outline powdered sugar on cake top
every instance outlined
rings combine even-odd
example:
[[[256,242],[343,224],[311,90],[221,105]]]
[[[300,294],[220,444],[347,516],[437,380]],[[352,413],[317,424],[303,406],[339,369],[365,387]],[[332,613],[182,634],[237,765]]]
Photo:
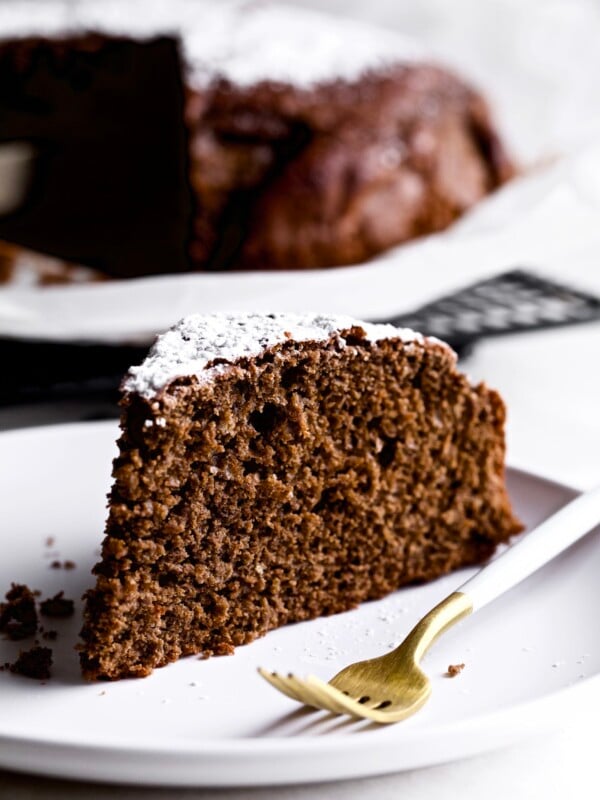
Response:
[[[366,71],[395,63],[424,59],[423,48],[412,40],[390,31],[356,21],[296,7],[238,0],[221,0],[217,3],[197,0],[94,0],[78,3],[59,1],[20,0],[20,2],[0,3],[0,38],[29,35],[54,36],[92,30],[118,35],[147,38],[159,35],[174,35],[181,39],[186,63],[193,83],[202,86],[221,76],[243,87],[262,81],[284,82],[301,88],[338,79],[354,80]]]
[[[185,318],[157,339],[144,362],[140,366],[132,367],[123,384],[124,390],[151,399],[177,377],[194,376],[203,383],[232,368],[231,364],[241,358],[260,355],[265,349],[291,339],[295,341],[325,341],[337,335],[339,331],[359,326],[364,329],[368,340],[374,342],[383,339],[399,339],[406,342],[422,341],[422,335],[409,329],[400,329],[388,324],[371,324],[340,315],[276,313],[270,314],[252,313],[234,314],[192,315]],[[220,364],[207,368],[207,364],[219,358]],[[345,346],[344,340],[339,337],[340,346]]]

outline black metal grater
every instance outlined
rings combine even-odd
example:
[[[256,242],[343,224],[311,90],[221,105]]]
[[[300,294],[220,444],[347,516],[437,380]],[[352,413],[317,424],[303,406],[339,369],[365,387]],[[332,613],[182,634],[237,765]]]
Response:
[[[439,338],[447,342],[462,356],[481,338],[545,329],[596,320],[600,320],[600,298],[559,284],[521,269],[503,273],[490,279],[479,282],[424,306],[413,312],[384,320],[399,327],[408,327]]]
[[[481,338],[524,331],[536,330],[600,319],[600,298],[561,285],[522,270],[513,270],[473,285],[427,305],[413,312],[384,320],[399,327],[409,327],[446,340],[464,357],[472,345]],[[0,383],[0,406],[67,399],[100,400],[116,401],[120,378],[131,364],[140,363],[149,348],[142,346],[46,342],[0,338],[0,363],[9,364]]]

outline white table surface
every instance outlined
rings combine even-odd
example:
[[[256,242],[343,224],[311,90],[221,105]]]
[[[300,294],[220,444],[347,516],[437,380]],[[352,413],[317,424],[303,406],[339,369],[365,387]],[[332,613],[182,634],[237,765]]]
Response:
[[[300,787],[234,790],[176,790],[95,786],[0,772],[0,798],[136,798],[247,798],[259,800],[369,800],[405,797],[423,800],[458,797],[462,800],[520,798],[595,798],[600,796],[597,744],[600,739],[600,691],[597,687],[589,690],[586,704],[561,721],[556,731],[511,748],[448,764],[380,778]],[[480,344],[464,366],[474,379],[483,379],[500,390],[510,408],[507,431],[510,463],[581,488],[600,483],[600,323],[586,326],[508,338]],[[73,418],[81,410],[74,404],[50,408],[8,409],[0,411],[0,429]],[[564,280],[574,279],[600,292],[600,248],[580,253],[574,241],[575,261],[563,264]],[[344,2],[320,3],[298,0],[298,4],[324,6],[393,23],[395,3],[384,0],[370,3]],[[552,265],[551,274],[560,275],[560,265]]]

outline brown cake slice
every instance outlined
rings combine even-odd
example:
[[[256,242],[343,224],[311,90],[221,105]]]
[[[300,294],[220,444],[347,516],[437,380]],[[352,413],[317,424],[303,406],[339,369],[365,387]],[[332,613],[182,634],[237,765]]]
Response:
[[[430,580],[458,567],[480,563],[521,527],[512,513],[504,484],[504,406],[498,394],[482,384],[474,386],[456,368],[455,355],[444,343],[386,325],[371,325],[343,317],[247,314],[188,317],[158,339],[143,365],[132,368],[124,383],[122,427],[101,562],[95,567],[96,587],[88,592],[81,646],[82,673],[89,679],[148,675],[155,668],[189,654],[226,654],[285,623],[341,612],[413,582]]]

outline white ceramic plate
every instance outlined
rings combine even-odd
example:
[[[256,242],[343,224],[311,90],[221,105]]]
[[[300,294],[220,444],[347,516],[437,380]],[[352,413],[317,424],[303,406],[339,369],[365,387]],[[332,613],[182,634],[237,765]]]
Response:
[[[455,251],[450,244],[454,229],[391,250],[371,262],[347,267],[298,271],[198,273],[149,277],[100,283],[29,287],[0,288],[0,335],[60,341],[83,340],[106,342],[147,342],[188,314],[234,310],[239,311],[274,310],[303,313],[307,309],[350,314],[358,318],[373,319],[387,318],[414,309],[435,298],[510,266],[510,262],[490,263],[490,259],[475,257],[468,264],[460,237]],[[460,267],[448,270],[448,259]]]
[[[378,727],[303,710],[263,682],[255,672],[259,664],[329,677],[349,661],[383,652],[401,640],[419,617],[467,577],[467,570],[421,587],[410,588],[346,614],[283,628],[229,656],[202,661],[191,657],[159,670],[147,679],[88,685],[79,676],[75,644],[81,617],[53,624],[58,631],[53,678],[46,684],[0,672],[0,767],[63,776],[144,784],[225,786],[294,783],[380,774],[462,757],[494,748],[563,722],[565,709],[585,700],[600,671],[600,630],[596,622],[600,598],[600,533],[591,534],[538,573],[443,637],[429,654],[424,665],[433,680],[433,697],[418,715],[396,726]],[[107,422],[58,426],[6,433],[0,435],[0,553],[0,590],[5,591],[12,581],[23,582],[47,595],[63,589],[68,597],[78,598],[90,584],[90,573],[101,540],[116,424]],[[536,524],[575,495],[573,490],[528,474],[510,470],[510,489],[517,511],[528,525]],[[19,644],[0,640],[0,664],[15,657]],[[78,566],[69,572],[50,568],[52,559],[72,559]],[[443,677],[449,664],[465,662],[466,667],[455,679]],[[46,537],[55,537],[55,546],[47,547]]]
[[[597,224],[599,202],[591,202],[598,195],[593,179],[600,169],[600,144],[596,143],[571,158],[519,178],[476,206],[471,212],[447,230],[392,249],[368,263],[341,268],[284,272],[210,273],[159,276],[95,284],[34,288],[25,286],[0,289],[0,336],[62,340],[86,340],[112,342],[135,341],[148,342],[186,314],[233,310],[319,311],[348,314],[364,319],[382,319],[410,311],[472,283],[517,266],[531,268],[549,278],[564,282],[566,262],[569,266],[569,282],[591,292],[600,292],[596,257],[600,246],[600,228]]]

